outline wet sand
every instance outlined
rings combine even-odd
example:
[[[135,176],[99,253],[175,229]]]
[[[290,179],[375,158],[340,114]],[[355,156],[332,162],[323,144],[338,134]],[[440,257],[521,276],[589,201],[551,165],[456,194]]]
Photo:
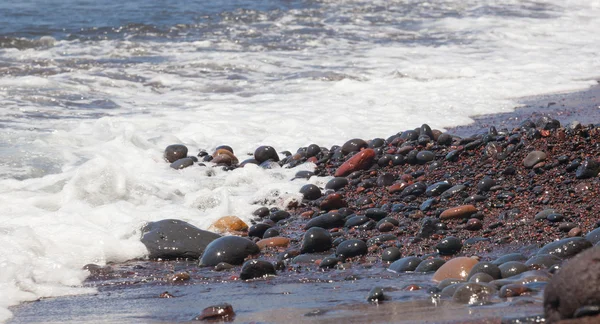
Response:
[[[416,274],[397,274],[385,270],[380,261],[367,259],[364,263],[354,264],[348,269],[322,272],[313,266],[299,266],[291,271],[279,272],[277,277],[244,282],[237,279],[239,267],[223,272],[216,272],[196,266],[196,262],[174,261],[163,262],[135,261],[110,266],[106,272],[97,272],[86,281],[86,286],[97,287],[96,294],[43,299],[13,307],[14,317],[9,323],[165,323],[190,321],[206,307],[225,302],[233,305],[236,322],[336,322],[371,323],[403,322],[410,323],[457,323],[461,322],[498,323],[506,316],[528,316],[542,313],[542,300],[540,292],[514,300],[495,300],[494,305],[472,307],[455,304],[450,301],[433,299],[426,289],[437,286],[430,279],[432,275]],[[504,127],[511,129],[525,119],[547,114],[560,120],[563,125],[575,120],[584,124],[600,122],[600,87],[593,87],[586,91],[567,94],[555,94],[523,100],[523,106],[513,113],[476,117],[474,124],[449,130],[451,134],[469,135],[494,125],[499,129]],[[366,302],[367,293],[375,286],[385,287],[388,300],[378,304]],[[529,247],[521,243],[511,243],[485,253],[497,255]],[[189,272],[191,280],[184,283],[174,283],[169,279],[177,272]],[[416,291],[403,290],[410,283],[422,288]],[[174,298],[160,298],[166,290]]]

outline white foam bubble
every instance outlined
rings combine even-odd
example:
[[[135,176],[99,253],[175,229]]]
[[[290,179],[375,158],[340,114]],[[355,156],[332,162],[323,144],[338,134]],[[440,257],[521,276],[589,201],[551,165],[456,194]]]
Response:
[[[521,96],[581,89],[596,82],[600,42],[593,42],[600,25],[599,1],[547,1],[546,18],[534,18],[530,15],[469,15],[469,11],[482,9],[489,1],[447,1],[442,4],[459,13],[458,17],[416,18],[414,31],[401,26],[400,20],[412,18],[382,11],[381,17],[397,23],[372,23],[348,9],[359,1],[332,2],[328,4],[351,20],[323,18],[320,23],[334,35],[305,41],[303,50],[269,50],[256,43],[248,49],[226,38],[187,42],[140,42],[112,40],[94,42],[56,41],[51,48],[3,51],[3,58],[23,67],[36,59],[44,62],[49,69],[71,68],[52,75],[0,76],[0,127],[0,204],[4,207],[0,217],[0,292],[0,321],[11,316],[5,307],[40,297],[89,292],[79,287],[86,274],[82,265],[142,257],[146,252],[139,240],[139,228],[144,222],[176,217],[206,229],[220,216],[236,215],[247,221],[259,202],[281,207],[298,196],[298,188],[307,183],[325,184],[325,179],[290,180],[299,169],[264,170],[253,165],[229,172],[202,167],[174,171],[162,159],[162,150],[169,144],[184,143],[193,155],[200,149],[211,150],[221,144],[231,145],[240,161],[262,143],[290,151],[313,142],[326,147],[353,138],[385,137],[424,123],[440,128],[469,123],[474,115],[511,111]],[[274,22],[275,33],[299,29],[293,11]],[[120,107],[113,109],[96,109],[72,103],[109,99]],[[505,0],[492,2],[495,6],[524,11],[535,3]],[[137,64],[101,64],[103,60],[133,59],[142,55],[156,59]],[[403,42],[412,38],[434,38],[441,36],[453,38],[446,42]],[[399,8],[401,3],[384,1],[382,5]],[[419,10],[428,10],[425,3],[418,2]],[[372,41],[389,38],[398,42]]]

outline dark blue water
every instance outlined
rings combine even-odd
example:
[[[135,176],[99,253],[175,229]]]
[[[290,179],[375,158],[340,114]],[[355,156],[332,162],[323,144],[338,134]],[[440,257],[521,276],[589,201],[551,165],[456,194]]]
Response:
[[[312,1],[270,0],[228,0],[212,1],[162,0],[158,1],[144,0],[21,0],[17,1],[0,1],[0,37],[12,37],[35,38],[42,36],[51,36],[57,39],[80,37],[98,38],[103,37],[112,38],[133,31],[140,30],[148,32],[167,33],[172,27],[177,25],[200,26],[218,22],[228,18],[227,12],[257,11],[262,12],[306,8],[317,5]]]

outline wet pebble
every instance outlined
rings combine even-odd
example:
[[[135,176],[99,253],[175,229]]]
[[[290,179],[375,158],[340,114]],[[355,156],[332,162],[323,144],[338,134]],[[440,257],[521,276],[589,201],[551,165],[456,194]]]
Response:
[[[528,267],[537,267],[543,269],[547,269],[556,264],[562,263],[562,259],[556,256],[547,254],[537,254],[539,255],[535,255],[528,259],[525,263]]]
[[[261,250],[268,247],[286,247],[290,244],[290,240],[289,238],[281,237],[270,237],[272,238],[267,238],[260,240],[256,243],[259,247]]]
[[[270,213],[270,212],[269,208],[265,207],[261,207],[257,209],[252,213],[255,217],[263,218],[269,215]]]
[[[177,144],[173,144],[175,145],[170,145],[165,148],[164,154],[164,158],[167,162],[172,163],[180,159],[187,157],[188,149],[185,145]]]
[[[428,259],[421,262],[414,271],[417,272],[427,273],[428,272],[434,272],[438,270],[445,262],[445,260],[437,258],[433,258],[435,259]]]
[[[476,259],[467,257],[458,257],[452,259],[448,261],[442,266],[437,270],[432,279],[435,281],[439,282],[445,279],[453,279],[466,280],[467,277],[471,270],[478,262]]]
[[[141,241],[146,247],[149,253],[149,259],[156,259],[198,258],[209,244],[220,237],[218,234],[200,229],[184,221],[173,219],[167,219],[159,221],[147,223],[141,230],[142,234]]]
[[[364,241],[356,239],[350,239],[344,241],[336,247],[336,255],[342,258],[349,258],[366,254],[368,250],[366,243]]]
[[[470,277],[468,281],[470,282],[481,283],[488,283],[494,280],[494,278],[490,275],[489,274],[480,272],[481,273],[477,273]]]
[[[309,253],[326,251],[332,248],[332,238],[330,233],[326,230],[322,228],[318,227],[312,227],[306,231],[303,237],[302,245],[301,249],[301,253]]]
[[[260,146],[255,150],[254,155],[254,159],[260,164],[268,160],[273,160],[271,161],[277,162],[279,161],[279,157],[276,151],[273,147],[269,146]]]
[[[395,247],[388,247],[382,252],[382,256],[381,257],[383,262],[393,262],[401,258],[401,253],[399,248]]]
[[[345,222],[344,218],[341,214],[334,212],[329,212],[331,213],[324,214],[311,219],[305,224],[305,229],[309,229],[313,227],[318,227],[326,229],[330,229],[343,226]]]
[[[365,212],[365,216],[376,221],[378,221],[386,217],[387,217],[388,213],[385,211],[379,208],[370,208]]]
[[[194,160],[191,158],[182,158],[170,164],[170,168],[178,170],[183,169],[188,167],[194,165]]]
[[[231,304],[224,303],[205,308],[200,315],[196,316],[193,320],[198,321],[221,321],[228,322],[233,321],[235,317],[235,313]]]
[[[251,237],[256,237],[263,238],[266,231],[271,228],[271,225],[264,223],[258,223],[256,224],[251,226],[248,230],[248,236]]]
[[[384,291],[383,288],[379,287],[374,287],[369,293],[367,297],[367,301],[373,302],[377,302],[382,301],[385,299]]]
[[[480,230],[483,228],[483,224],[480,220],[475,218],[472,218],[468,220],[465,226],[465,229],[472,231],[475,231]]]
[[[515,261],[510,261],[504,263],[497,267],[500,269],[502,278],[509,278],[527,271],[530,270],[528,266],[521,262]]]
[[[442,182],[438,182],[431,185],[426,189],[425,194],[429,197],[433,197],[441,195],[443,192],[451,188],[452,184],[448,181],[440,181]]]
[[[328,257],[323,258],[320,264],[319,265],[320,268],[332,268],[336,266],[341,260],[340,258],[332,256],[328,256]]]
[[[478,283],[466,283],[457,288],[452,298],[454,302],[471,305],[484,305],[489,303],[493,294],[495,293],[495,289],[491,287],[486,284]]]
[[[260,249],[257,244],[245,238],[236,236],[224,236],[212,241],[206,248],[200,260],[199,266],[214,266],[221,262],[225,262],[234,265],[241,265],[248,256],[260,253]]]
[[[349,153],[354,152],[358,152],[362,149],[368,147],[368,143],[361,139],[356,138],[354,139],[349,140],[342,145],[341,150],[342,154],[346,155]]]
[[[533,290],[530,288],[524,285],[520,284],[510,284],[502,286],[499,292],[499,297],[504,298],[515,297],[520,296],[527,293],[531,293]]]
[[[330,189],[336,191],[337,191],[343,188],[349,184],[348,179],[344,177],[336,177],[327,182],[325,189]]]
[[[572,257],[586,249],[592,247],[592,244],[584,238],[578,237],[568,238],[553,242],[546,245],[539,250],[537,254],[548,254],[556,256],[560,258],[565,259]]]
[[[497,258],[493,262],[492,260],[492,264],[497,265],[510,261],[519,261],[523,262],[527,260],[527,259],[523,254],[519,253],[510,253]]]
[[[587,160],[583,161],[576,171],[576,178],[579,179],[584,179],[593,178],[597,176],[600,170],[600,163],[599,163],[593,159],[585,159]]]
[[[390,270],[396,272],[401,272],[414,271],[422,261],[422,259],[417,257],[411,256],[407,257],[405,257],[397,260],[391,264],[388,268]]]
[[[265,277],[271,275],[276,275],[276,270],[272,263],[262,260],[247,260],[243,265],[240,274],[240,279],[246,280]]]
[[[362,225],[362,224],[366,223],[372,219],[362,215],[355,215],[357,216],[353,216],[346,220],[344,227],[349,228]]]
[[[279,236],[280,234],[278,230],[274,228],[268,228],[264,233],[262,237],[264,239],[275,237]]]
[[[590,243],[594,245],[600,242],[600,227],[598,227],[587,234],[585,237]]]
[[[483,179],[478,182],[477,186],[478,190],[482,192],[486,192],[496,185],[496,181],[488,177],[484,177]]]
[[[322,194],[320,188],[313,184],[307,184],[303,186],[302,186],[299,192],[303,195],[304,199],[311,200],[315,200],[321,197]]]
[[[490,262],[479,262],[473,267],[469,273],[468,279],[469,279],[476,274],[480,273],[484,273],[489,275],[494,279],[498,279],[502,278],[501,270],[497,265]]]
[[[436,243],[436,249],[440,255],[453,255],[457,253],[461,250],[463,245],[462,244],[461,240],[457,238],[452,236],[448,236],[440,241],[437,245]]]
[[[424,164],[431,161],[435,159],[435,153],[434,153],[430,151],[421,151],[416,154],[417,163],[422,164]]]

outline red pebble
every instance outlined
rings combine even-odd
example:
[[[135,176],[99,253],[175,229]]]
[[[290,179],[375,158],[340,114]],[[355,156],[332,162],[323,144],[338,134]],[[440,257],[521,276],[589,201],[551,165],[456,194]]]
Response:
[[[369,148],[365,149],[353,156],[345,162],[337,169],[335,173],[335,177],[341,177],[346,176],[355,171],[367,169],[371,166],[376,155],[375,151]]]

